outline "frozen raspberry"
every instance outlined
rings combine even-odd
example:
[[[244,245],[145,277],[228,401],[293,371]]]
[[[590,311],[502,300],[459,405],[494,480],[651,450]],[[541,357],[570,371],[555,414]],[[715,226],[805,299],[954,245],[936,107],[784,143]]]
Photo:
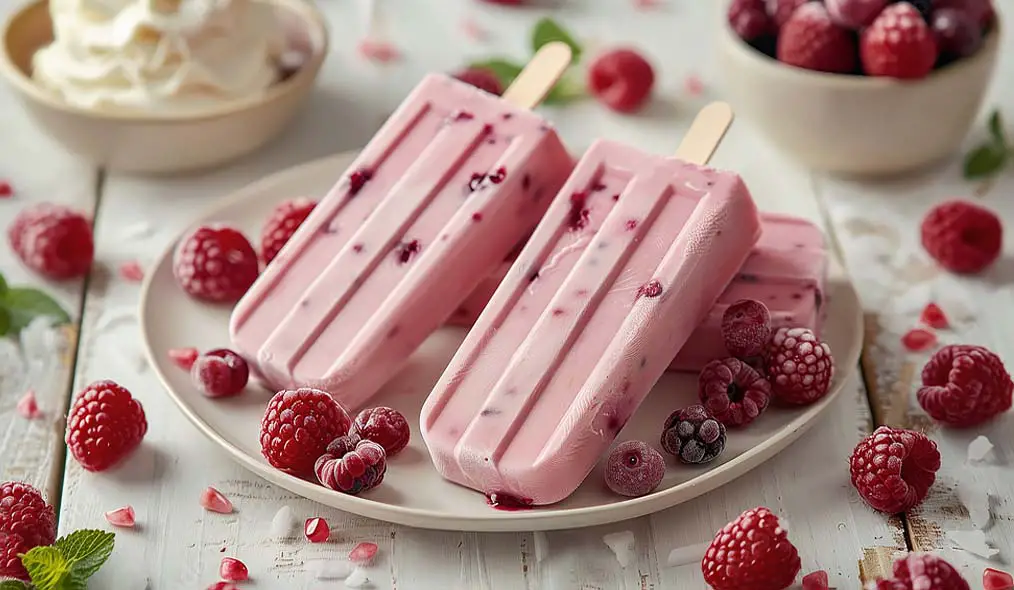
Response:
[[[917,328],[908,331],[902,336],[901,341],[904,347],[911,352],[919,352],[928,350],[937,345],[937,336],[932,332],[922,328]]]
[[[765,356],[766,372],[771,382],[773,395],[775,399],[782,403],[792,405],[804,405],[812,403],[826,395],[830,388],[834,372],[834,363],[829,346],[818,339],[808,328],[783,328],[776,330],[772,337]]]
[[[27,552],[31,549],[25,543],[21,536],[14,534],[0,533],[0,579],[7,578],[12,578],[25,581],[29,581],[29,576],[22,563],[19,555]]]
[[[954,9],[944,8],[933,11],[931,16],[930,25],[939,50],[939,58],[942,64],[973,55],[978,51],[984,41],[981,26],[966,13]]]
[[[114,526],[126,528],[133,528],[136,524],[136,516],[135,511],[132,506],[127,505],[121,508],[107,512],[104,515],[107,522]]]
[[[604,471],[606,486],[615,493],[623,496],[634,497],[644,496],[657,488],[665,475],[665,461],[661,454],[644,442],[633,440],[621,443],[614,448],[607,458]]]
[[[186,292],[196,298],[214,302],[232,302],[238,300],[247,290],[258,276],[259,264],[256,252],[243,234],[234,228],[218,224],[198,227],[180,241],[174,253],[173,270],[176,280]]]
[[[316,462],[314,470],[320,483],[331,489],[355,496],[380,484],[386,471],[386,454],[382,446],[370,440],[360,440],[355,449],[342,456],[325,453],[320,455]]]
[[[39,491],[27,483],[17,482],[6,482],[0,485],[0,532],[20,536],[26,550],[36,546],[52,544],[56,538],[56,518],[54,508],[43,499]]]
[[[329,443],[326,448],[325,453],[338,457],[344,457],[344,455],[355,450],[358,444],[362,439],[356,431],[353,429],[347,434],[336,438]]]
[[[934,0],[933,5],[934,9],[938,10],[945,9],[953,9],[969,15],[979,26],[984,28],[991,24],[995,15],[994,9],[991,0]]]
[[[353,422],[346,410],[326,392],[310,388],[301,388],[294,390],[284,390],[279,392],[270,400],[261,423],[260,437],[262,453],[271,465],[277,468],[302,477],[312,477],[314,473],[314,463],[325,451],[329,443],[337,437],[348,434]]]
[[[882,76],[906,79],[923,78],[931,72],[937,60],[938,50],[933,34],[921,15],[913,5],[907,2],[900,2],[886,7],[871,25],[861,33],[860,54],[865,72],[871,76]]]
[[[23,209],[16,217],[8,228],[8,238],[13,250],[26,267],[50,279],[59,280],[81,277],[87,274],[93,261],[94,247],[91,224],[83,215],[64,206],[47,203],[43,203]]]
[[[453,77],[495,96],[499,96],[503,93],[504,89],[498,77],[491,71],[487,69],[472,67],[460,71],[454,74]]]
[[[385,450],[387,457],[392,457],[405,448],[408,444],[410,436],[409,424],[401,413],[389,407],[378,407],[362,410],[355,419],[356,430],[361,437],[380,444]]]
[[[829,590],[829,577],[826,571],[821,570],[810,573],[803,577],[802,584],[802,590]]]
[[[902,583],[905,588],[916,590],[970,590],[969,584],[965,581],[954,567],[939,557],[926,553],[911,553],[906,556],[895,560],[893,567],[893,574],[894,580]]]
[[[372,561],[379,549],[377,543],[367,542],[361,542],[352,549],[348,555],[348,560],[353,563],[358,564],[366,564]]]
[[[771,319],[769,310],[762,302],[750,299],[743,299],[729,306],[724,313],[721,326],[721,332],[726,348],[730,355],[740,358],[754,357],[762,354],[769,340],[771,331]]]
[[[888,3],[888,0],[824,0],[829,14],[834,22],[839,25],[850,29],[859,30],[871,24]]]
[[[858,443],[850,458],[851,481],[861,497],[874,509],[890,514],[905,512],[922,502],[935,480],[936,471],[940,468],[940,456],[935,443],[919,432],[882,426]]]
[[[983,586],[984,590],[1010,590],[1014,589],[1014,576],[1008,573],[991,568],[985,568],[983,575]]]
[[[984,423],[1011,408],[1014,385],[1000,358],[986,348],[969,345],[948,345],[936,352],[924,367],[922,373],[922,386],[916,394],[921,406],[934,420],[953,427],[969,427]]]
[[[754,41],[773,32],[773,23],[766,11],[764,0],[734,0],[730,5],[727,15],[729,24],[739,37],[748,42]]]
[[[835,73],[850,73],[856,69],[856,44],[854,36],[851,32],[833,22],[823,4],[810,2],[796,10],[781,29],[777,45],[777,60],[801,68],[817,71]]]
[[[930,210],[922,221],[921,232],[921,240],[924,248],[943,268],[956,273],[974,273],[982,270],[991,264],[999,257],[1002,247],[1003,228],[1000,220],[993,212],[976,204],[965,201],[956,200],[943,203]]]
[[[700,405],[693,405],[674,412],[664,422],[661,438],[661,445],[664,450],[686,464],[701,464],[709,462],[721,455],[725,448],[727,438],[725,426]]]
[[[592,63],[588,72],[588,89],[601,102],[614,111],[628,113],[640,110],[647,102],[651,94],[655,79],[654,71],[650,63],[639,53],[633,50],[621,48],[606,52],[598,56]]]
[[[314,543],[322,543],[328,540],[330,533],[330,529],[329,525],[325,519],[317,517],[306,519],[304,526],[304,535],[309,542]]]
[[[271,262],[282,248],[314,209],[316,202],[307,198],[297,198],[280,203],[273,211],[262,230],[261,237],[261,258],[266,265]]]
[[[701,371],[698,381],[698,390],[700,399],[705,408],[718,420],[728,427],[743,426],[749,424],[767,408],[771,397],[771,386],[768,380],[745,362],[735,358],[710,361]]]
[[[923,310],[920,317],[920,322],[934,329],[948,329],[950,326],[948,319],[942,309],[935,303],[929,302]]]
[[[247,566],[240,560],[230,557],[226,557],[222,559],[219,570],[219,576],[225,581],[244,581],[249,579],[249,572]]]
[[[767,12],[777,28],[783,27],[790,19],[798,8],[811,0],[765,0]]]
[[[76,396],[69,413],[66,435],[66,442],[71,453],[86,470],[98,472],[106,470],[119,462],[138,447],[147,431],[148,426],[142,405],[125,388],[110,380],[93,382]]]
[[[186,348],[170,349],[166,352],[171,361],[181,368],[190,371],[194,363],[197,359],[199,355],[199,351],[195,348],[191,347]]]
[[[788,538],[786,530],[781,527],[777,517],[767,508],[759,507],[746,511],[718,532],[706,552],[702,565],[705,582],[715,590],[783,590],[792,584],[801,568],[801,563],[797,550]]]
[[[199,356],[191,367],[191,376],[194,383],[203,394],[211,398],[230,396],[240,393],[246,386],[249,376],[248,364],[239,354],[227,349],[214,349]]]

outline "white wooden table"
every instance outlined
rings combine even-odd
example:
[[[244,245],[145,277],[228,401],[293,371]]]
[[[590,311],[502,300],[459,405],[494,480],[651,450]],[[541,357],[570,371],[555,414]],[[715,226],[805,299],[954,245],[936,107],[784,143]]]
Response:
[[[687,589],[704,587],[698,566],[668,567],[671,548],[703,542],[741,510],[763,504],[788,518],[806,570],[827,569],[836,588],[859,588],[861,578],[877,575],[897,550],[937,550],[964,568],[974,587],[986,562],[950,547],[942,531],[972,527],[954,492],[959,478],[973,478],[994,494],[994,524],[987,536],[1009,559],[1014,540],[1014,471],[1003,465],[965,466],[966,445],[979,431],[991,436],[1001,458],[1014,456],[1011,416],[973,432],[944,432],[932,426],[913,400],[924,355],[905,354],[899,340],[931,298],[939,302],[957,325],[941,339],[985,345],[1014,362],[1014,315],[1009,312],[1014,290],[1014,240],[1007,240],[1006,257],[984,276],[963,279],[938,271],[918,245],[918,222],[929,205],[949,196],[971,196],[977,188],[961,179],[958,159],[925,176],[883,183],[841,181],[809,172],[780,155],[745,121],[737,122],[714,163],[741,172],[764,208],[805,215],[824,225],[854,279],[866,309],[867,345],[861,369],[850,377],[847,391],[822,423],[768,464],[700,499],[648,517],[604,527],[547,534],[545,558],[537,560],[534,535],[436,532],[394,526],[317,506],[251,476],[201,436],[175,408],[141,358],[137,323],[131,320],[140,288],[115,273],[120,262],[137,258],[145,266],[211,201],[261,176],[310,159],[361,146],[425,71],[455,69],[467,59],[502,54],[525,59],[529,27],[548,9],[491,9],[472,0],[421,0],[399,3],[390,13],[390,28],[406,58],[392,65],[365,63],[354,50],[362,25],[358,4],[342,0],[319,0],[331,23],[333,45],[316,92],[292,129],[276,144],[234,166],[206,175],[169,179],[131,178],[91,168],[69,156],[32,126],[7,90],[0,91],[0,174],[14,185],[16,196],[0,202],[3,226],[29,201],[62,201],[94,214],[98,262],[88,280],[44,288],[56,293],[77,318],[63,358],[36,354],[26,376],[9,365],[10,346],[0,348],[0,378],[0,479],[24,479],[42,488],[59,508],[61,531],[106,526],[102,513],[128,503],[137,509],[139,528],[119,533],[116,552],[91,585],[102,589],[202,589],[215,580],[222,555],[237,556],[250,566],[255,588],[329,588],[342,583],[315,581],[309,562],[343,554],[358,540],[375,540],[381,548],[372,578],[377,589]],[[635,11],[627,0],[559,0],[553,15],[594,48],[628,43],[641,47],[658,66],[657,102],[634,118],[609,114],[593,101],[546,110],[575,151],[601,135],[664,153],[672,150],[699,105],[723,94],[712,63],[712,31],[723,3],[698,0],[667,0],[651,11]],[[927,502],[903,518],[885,518],[866,507],[848,483],[847,458],[858,438],[885,421],[927,430],[942,448],[944,466]],[[61,421],[72,392],[99,378],[113,378],[128,387],[144,404],[151,426],[142,449],[122,468],[105,475],[88,474],[65,454]],[[297,538],[284,544],[269,538],[269,521],[283,503],[291,506],[298,517],[325,516],[331,524],[334,542],[312,546]],[[988,104],[1014,109],[1014,40],[1009,37]],[[637,560],[623,569],[601,539],[605,533],[629,530],[636,536]],[[1014,224],[1014,179],[1008,173],[982,199]],[[197,504],[201,489],[214,484],[238,505],[232,516],[209,515]],[[34,387],[47,419],[30,422],[16,415],[15,404],[27,387]],[[18,264],[5,243],[0,250],[0,265],[11,283],[39,283]],[[469,39],[460,23],[467,15],[489,30],[486,43]],[[697,73],[707,86],[704,97],[687,96],[683,79]],[[149,237],[125,237],[126,228],[146,220],[156,231]],[[968,143],[983,138],[978,126]]]

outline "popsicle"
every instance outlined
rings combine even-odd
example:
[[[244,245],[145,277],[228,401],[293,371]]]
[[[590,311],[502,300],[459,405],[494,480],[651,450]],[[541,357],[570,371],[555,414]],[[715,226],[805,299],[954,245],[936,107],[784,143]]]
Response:
[[[274,389],[309,386],[325,389],[352,410],[363,405],[416,349],[536,225],[573,168],[573,162],[552,126],[530,111],[553,86],[570,62],[571,50],[560,42],[544,46],[500,99],[444,75],[428,75],[392,115],[326,197],[318,205],[234,309],[229,326],[233,344],[251,362],[259,378]]]
[[[717,302],[680,351],[670,366],[671,371],[698,371],[711,360],[728,356],[721,334],[721,321],[726,307],[742,299],[754,299],[762,301],[770,308],[773,327],[801,326],[809,328],[819,335],[823,318],[824,291],[828,266],[828,256],[823,232],[809,220],[782,214],[762,213],[761,218],[762,235],[737,275],[719,298]],[[516,258],[512,258],[504,263],[463,302],[448,321],[450,325],[469,327],[476,321]]]
[[[717,102],[701,111],[674,159],[653,155],[614,142],[598,140],[583,157],[423,405],[420,428],[437,470],[447,479],[485,493],[492,503],[539,505],[555,503],[569,496],[581,483],[745,261],[760,234],[759,216],[750,194],[738,175],[703,167],[732,121],[729,106]]]

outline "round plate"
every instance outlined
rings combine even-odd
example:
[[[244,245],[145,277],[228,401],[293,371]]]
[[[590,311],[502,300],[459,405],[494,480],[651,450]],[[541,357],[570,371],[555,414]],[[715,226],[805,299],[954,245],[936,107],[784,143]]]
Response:
[[[813,425],[841,390],[849,372],[856,368],[862,341],[861,311],[856,294],[837,265],[828,281],[829,313],[823,334],[835,353],[839,369],[830,394],[813,406],[792,410],[771,408],[747,429],[730,431],[727,448],[719,461],[697,468],[671,463],[662,484],[653,494],[631,500],[612,494],[604,485],[601,464],[569,499],[551,506],[511,512],[492,509],[481,494],[443,480],[432,466],[417,424],[422,403],[466,333],[461,328],[443,328],[430,337],[374,400],[375,404],[394,407],[407,416],[412,426],[411,446],[391,459],[383,484],[359,497],[342,494],[273,469],[261,456],[258,437],[260,420],[271,392],[252,384],[242,396],[212,400],[198,393],[187,374],[167,359],[167,349],[192,345],[202,350],[229,345],[228,326],[230,307],[202,304],[190,298],[178,287],[171,272],[171,247],[147,276],[141,299],[141,327],[148,357],[174,401],[197,428],[242,465],[271,482],[307,498],[362,516],[423,528],[484,531],[526,531],[582,527],[618,521],[662,510],[713,490],[771,458]],[[197,222],[222,221],[239,226],[250,236],[256,236],[273,207],[284,198],[324,195],[355,156],[343,154],[281,171],[222,199]],[[667,373],[621,432],[617,440],[639,439],[658,444],[662,418],[675,409],[696,401],[696,375]]]

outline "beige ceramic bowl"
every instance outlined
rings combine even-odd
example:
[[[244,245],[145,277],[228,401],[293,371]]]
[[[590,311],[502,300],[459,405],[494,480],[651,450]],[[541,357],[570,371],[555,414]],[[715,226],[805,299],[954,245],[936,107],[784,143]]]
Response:
[[[720,35],[720,58],[730,101],[735,109],[759,127],[777,147],[810,167],[839,174],[866,176],[890,175],[926,167],[954,153],[959,147],[975,119],[992,76],[1000,45],[1001,29],[995,26],[979,53],[934,72],[923,80],[908,82],[884,78],[836,75],[810,71],[782,64],[757,51],[741,40],[723,19]]]
[[[5,24],[2,33],[3,50],[0,54],[0,69],[19,96],[25,108],[41,129],[71,151],[99,166],[120,172],[166,174],[212,168],[236,159],[261,147],[279,134],[294,116],[309,93],[327,52],[328,37],[323,18],[310,2],[299,0],[264,0],[274,5],[292,50],[303,53],[303,63],[299,70],[261,95],[210,108],[205,112],[187,115],[101,112],[70,105],[33,82],[30,72],[33,54],[52,40],[52,25],[46,0],[32,2],[14,13]]]

